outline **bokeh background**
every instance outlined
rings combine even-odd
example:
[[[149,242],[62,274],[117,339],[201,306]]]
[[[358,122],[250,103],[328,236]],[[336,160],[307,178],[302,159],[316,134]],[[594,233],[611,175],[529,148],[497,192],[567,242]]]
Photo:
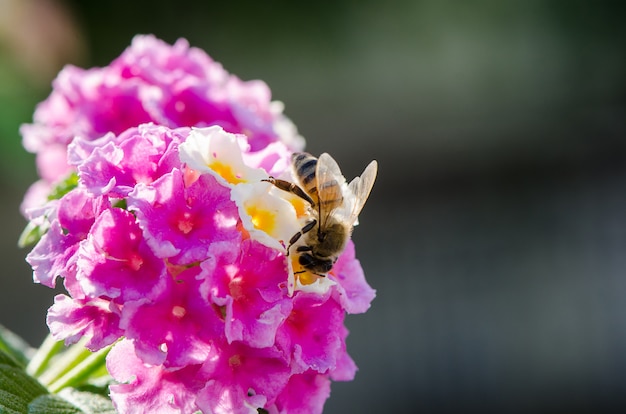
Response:
[[[334,383],[326,413],[439,413],[448,412],[579,413],[626,412],[626,23],[622,1],[538,0],[513,1],[487,0],[453,2],[440,0],[272,2],[150,1],[0,0],[0,221],[1,235],[0,321],[36,346],[46,335],[45,312],[55,293],[32,283],[31,272],[15,243],[25,223],[17,210],[25,189],[36,179],[33,157],[22,150],[17,127],[31,120],[34,107],[50,93],[50,81],[65,63],[102,67],[120,54],[136,33],[152,33],[171,43],[183,36],[243,79],[264,79],[306,139],[309,152],[331,152],[351,179],[373,158],[380,162],[379,178],[353,237],[368,280],[379,292],[368,314],[348,316],[348,349],[361,369],[352,383]]]

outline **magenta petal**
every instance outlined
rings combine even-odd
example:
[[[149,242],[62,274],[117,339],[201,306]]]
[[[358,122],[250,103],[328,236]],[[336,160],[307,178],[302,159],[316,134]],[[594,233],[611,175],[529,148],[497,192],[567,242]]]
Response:
[[[358,369],[355,363],[347,352],[345,340],[349,332],[345,326],[340,327],[341,347],[337,360],[336,366],[329,372],[330,376],[333,381],[351,381],[353,380]]]
[[[174,281],[167,277],[168,283],[159,296],[154,297],[152,301],[139,301],[127,303],[123,310],[122,325],[128,338],[134,339],[137,354],[146,363],[163,365],[171,368],[200,363],[206,359],[209,353],[211,338],[219,337],[224,329],[224,324],[218,315],[219,311],[200,294],[199,283],[202,276],[200,267],[194,267],[187,270],[177,276]]]
[[[230,192],[228,188],[221,185],[209,174],[202,175],[190,187],[185,187],[183,176],[180,170],[174,169],[171,173],[165,174],[150,186],[138,185],[129,196],[128,203],[129,209],[136,212],[138,221],[144,230],[147,242],[159,257],[168,258],[172,263],[187,264],[204,260],[208,257],[209,248],[214,243],[224,241],[239,242],[241,235],[237,229],[238,215],[237,207],[230,199]]]
[[[107,356],[107,368],[112,377],[122,384],[110,386],[111,398],[118,412],[125,413],[159,413],[166,414],[193,413],[198,409],[195,403],[196,394],[205,382],[195,377],[200,366],[189,365],[178,370],[171,370],[158,366],[149,366],[136,356],[132,342],[125,339],[114,346]]]
[[[321,414],[326,400],[330,395],[330,381],[327,375],[320,374],[314,371],[309,370],[301,374],[294,374],[289,380],[288,384],[276,400],[275,405],[267,411],[273,414]]]
[[[53,185],[48,181],[42,180],[38,180],[31,185],[27,190],[20,206],[20,211],[24,217],[30,220],[33,220],[32,210],[45,205],[48,200],[48,196],[53,189]]]
[[[285,256],[279,252],[253,240],[245,240],[240,247],[240,255],[236,263],[223,263],[219,262],[212,279],[208,280],[213,287],[210,293],[216,305],[225,306],[226,336],[229,342],[240,341],[257,348],[273,346],[278,327],[284,321],[291,311],[291,301],[286,295],[286,287],[288,276],[288,271]]]
[[[111,298],[117,298],[121,301],[132,300],[148,297],[155,291],[163,288],[165,271],[165,267],[162,261],[154,255],[143,239],[142,233],[132,214],[124,210],[113,208],[102,213],[93,225],[88,239],[82,242],[79,249],[77,263],[78,271],[77,278],[85,293],[93,297],[104,295]]]
[[[81,181],[93,194],[106,194],[113,197],[123,198],[139,183],[149,184],[173,168],[182,165],[177,157],[172,157],[171,144],[179,139],[178,132],[164,127],[150,124],[143,124],[125,131],[115,139],[97,140],[102,142],[95,146],[83,140],[76,141],[70,146],[72,150],[70,155],[77,166]]]
[[[119,314],[116,308],[108,301],[99,299],[85,300],[72,299],[64,295],[57,295],[53,306],[48,310],[47,323],[53,337],[57,340],[65,339],[66,345],[73,343],[84,337],[90,338],[85,345],[90,350],[95,351],[111,344],[121,337],[123,333],[119,327]]]
[[[95,197],[87,192],[84,188],[79,187],[71,191],[61,198],[58,209],[58,219],[60,224],[65,231],[79,240],[84,240],[89,232],[95,220],[102,212],[110,207],[110,201],[104,197]]]
[[[290,370],[286,362],[278,353],[271,349],[261,349],[251,348],[239,343],[234,343],[229,345],[216,343],[212,348],[211,352],[202,369],[203,374],[209,379],[198,395],[197,402],[199,408],[208,413],[223,414],[256,413],[256,408],[261,408],[270,403],[277,397],[287,382],[290,374]]]
[[[55,220],[48,231],[26,257],[26,261],[30,264],[33,269],[33,278],[36,283],[40,283],[54,289],[57,276],[68,277],[71,270],[71,264],[75,260],[74,256],[78,248],[78,239],[72,235],[65,235],[59,223]]]
[[[309,369],[324,373],[335,367],[342,351],[342,340],[341,333],[345,313],[336,301],[319,297],[317,294],[309,294],[300,292],[294,297],[293,310],[285,322],[279,329],[276,336],[277,347],[293,358],[296,372],[302,372]]]
[[[353,314],[364,313],[369,309],[371,302],[376,297],[376,291],[369,286],[365,279],[364,273],[359,261],[355,257],[355,250],[354,243],[350,240],[347,244],[345,249],[333,267],[331,275],[338,283],[333,293],[333,297],[340,303],[347,313]]]

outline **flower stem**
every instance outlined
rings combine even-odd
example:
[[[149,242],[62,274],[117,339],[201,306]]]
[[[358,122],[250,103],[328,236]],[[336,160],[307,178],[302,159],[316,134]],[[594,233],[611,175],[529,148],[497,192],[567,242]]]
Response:
[[[64,346],[62,341],[57,341],[49,334],[38,349],[31,359],[26,368],[26,371],[29,375],[37,377],[42,374],[47,367],[51,359],[56,355],[60,353]]]
[[[49,385],[48,388],[51,393],[55,393],[66,387],[79,385],[83,383],[95,373],[99,372],[104,365],[106,357],[111,347],[109,346],[89,355],[68,371]]]
[[[38,377],[39,381],[44,385],[50,385],[91,355],[91,351],[84,347],[84,341],[79,341],[79,342],[71,346],[48,365],[48,367]]]

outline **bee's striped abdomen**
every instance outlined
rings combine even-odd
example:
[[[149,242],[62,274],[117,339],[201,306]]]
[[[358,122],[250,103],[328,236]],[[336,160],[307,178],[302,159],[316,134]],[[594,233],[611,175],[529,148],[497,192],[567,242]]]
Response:
[[[302,188],[313,200],[316,204],[318,203],[316,174],[317,158],[307,153],[302,152],[293,154],[292,159],[295,174]]]
[[[295,174],[303,191],[305,191],[319,208],[324,211],[330,211],[343,203],[343,195],[339,184],[334,178],[326,177],[327,181],[321,183],[320,180],[325,178],[317,177],[317,173],[318,159],[307,153],[302,152],[293,154],[292,161]]]

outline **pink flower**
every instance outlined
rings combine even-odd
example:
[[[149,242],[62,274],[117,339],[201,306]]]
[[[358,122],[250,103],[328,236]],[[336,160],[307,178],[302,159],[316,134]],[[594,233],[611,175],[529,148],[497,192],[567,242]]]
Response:
[[[299,292],[294,295],[293,302],[293,308],[285,322],[281,326],[276,335],[277,346],[291,362],[294,373],[300,373],[310,369],[322,373],[326,373],[336,367],[338,359],[343,351],[342,346],[343,339],[341,335],[342,331],[345,312],[338,303],[326,297],[311,293]]]
[[[117,208],[112,208],[104,211],[96,220],[87,239],[81,243],[78,253],[77,265],[78,271],[76,277],[86,295],[90,297],[105,297],[117,300],[122,303],[131,300],[136,300],[146,297],[150,297],[155,290],[162,289],[165,282],[165,264],[153,252],[143,238],[142,230],[135,221],[135,217],[130,212]]]
[[[146,299],[127,303],[123,310],[121,325],[127,338],[135,340],[136,353],[144,362],[155,365],[162,365],[167,368],[179,368],[188,365],[201,363],[208,357],[211,340],[222,335],[224,330],[224,324],[219,311],[202,293],[199,286],[207,275],[203,266],[196,266],[187,269],[176,275],[169,273],[165,279],[168,284],[156,295],[148,296]]]
[[[51,288],[55,287],[57,277],[72,277],[73,268],[72,265],[75,260],[75,254],[78,248],[78,238],[71,234],[64,234],[58,220],[52,222],[47,232],[27,256],[26,260],[33,269],[33,278],[36,283],[40,283]]]
[[[182,171],[175,169],[150,185],[139,184],[129,196],[128,201],[129,210],[135,212],[138,221],[146,233],[147,241],[156,255],[162,258],[169,258],[172,263],[185,264],[205,260],[210,246],[215,242],[232,240],[236,243],[240,241],[241,235],[237,229],[238,217],[236,207],[230,199],[230,192],[228,188],[221,185],[209,174],[202,175],[194,182],[189,185],[185,185]]]
[[[205,384],[197,375],[201,365],[189,365],[179,369],[166,369],[159,365],[148,365],[137,356],[132,341],[124,340],[114,346],[107,356],[107,368],[112,377],[120,383],[110,386],[112,399],[119,413],[161,413],[165,414],[190,413],[197,411],[196,394]]]
[[[92,299],[73,299],[65,295],[56,295],[54,305],[48,310],[47,323],[53,336],[57,340],[64,339],[66,344],[75,343],[83,337],[89,338],[85,346],[93,352],[113,343],[124,334],[119,326],[120,316],[119,308],[107,300],[98,298]]]
[[[258,408],[262,408],[272,403],[284,388],[290,378],[290,369],[284,358],[272,348],[259,348],[249,347],[237,342],[230,344],[216,342],[211,353],[202,368],[202,374],[209,378],[205,386],[198,395],[196,402],[201,410],[206,413],[223,414],[233,414],[256,413]]]
[[[206,280],[204,288],[213,302],[224,309],[225,327],[225,335],[228,342],[239,341],[256,348],[270,347],[274,345],[277,330],[290,313],[293,301],[287,295],[288,270],[285,255],[252,240],[245,240],[239,248],[239,255],[236,260],[218,261],[211,278]]]
[[[69,295],[58,295],[46,318],[53,336],[70,344],[84,337],[88,348],[96,351],[121,339],[108,356],[109,373],[123,384],[111,386],[111,395],[118,411],[192,412],[197,409],[213,413],[256,413],[259,407],[272,412],[320,412],[329,394],[331,381],[352,380],[357,368],[346,350],[345,312],[365,312],[375,293],[366,282],[351,242],[323,283],[298,289],[284,243],[309,219],[297,215],[292,196],[263,181],[269,171],[285,171],[290,153],[279,142],[253,154],[245,136],[227,133],[219,127],[170,129],[148,123],[92,141],[77,139],[71,144],[68,157],[77,170],[78,184],[59,199],[31,212],[32,220],[49,229],[28,257],[37,282],[53,287],[57,278],[62,278]],[[306,391],[309,398],[300,400],[292,396]]]
[[[364,313],[369,309],[371,302],[376,296],[376,291],[369,286],[365,279],[364,273],[359,261],[355,257],[355,250],[354,243],[350,240],[347,244],[345,249],[333,267],[331,274],[332,279],[338,282],[333,292],[333,296],[349,314],[353,314]]]
[[[145,124],[128,130],[116,137],[109,135],[95,141],[87,141],[83,139],[76,139],[69,147],[69,152],[68,156],[72,164],[76,166],[82,182],[92,193],[104,194],[121,198],[125,197],[138,183],[149,184],[164,174],[169,172],[175,167],[180,165],[176,148],[182,134],[186,134],[190,131],[186,128],[174,130],[149,124]]]
[[[23,147],[37,155],[37,166],[42,180],[50,185],[62,178],[72,170],[65,157],[67,147],[75,137],[90,141],[101,137],[110,132],[117,135],[130,128],[150,121],[170,128],[217,125],[232,133],[246,133],[253,151],[261,150],[273,142],[283,142],[292,150],[302,150],[303,141],[290,121],[283,115],[281,103],[271,101],[270,89],[261,81],[242,81],[227,72],[200,49],[190,47],[186,40],[180,39],[172,46],[152,36],[135,36],[130,47],[106,67],[88,69],[66,66],[54,80],[52,94],[36,108],[33,124],[22,125]]]
[[[292,375],[287,384],[279,396],[278,396],[274,405],[267,408],[270,414],[322,414],[324,404],[330,393],[330,380],[327,375],[320,374],[313,370],[309,370],[303,373]]]
[[[49,287],[55,287],[56,276],[60,276],[71,282],[75,279],[75,262],[77,258],[76,254],[80,242],[86,238],[97,216],[110,207],[109,200],[101,197],[95,197],[87,193],[82,189],[77,189],[65,195],[57,202],[50,203],[51,212],[45,209],[41,211],[42,216],[47,213],[53,219],[48,231],[26,258],[27,262],[33,267],[35,281]]]

